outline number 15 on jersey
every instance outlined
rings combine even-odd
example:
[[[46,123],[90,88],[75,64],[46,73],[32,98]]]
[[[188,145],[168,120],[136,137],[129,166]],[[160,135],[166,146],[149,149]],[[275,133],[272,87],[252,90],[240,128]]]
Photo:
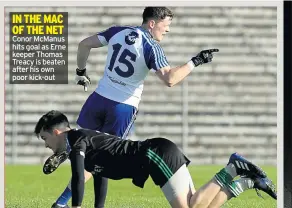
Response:
[[[113,50],[113,52],[108,69],[111,71],[113,71],[114,70],[118,75],[122,77],[127,78],[133,75],[134,73],[134,68],[132,63],[136,61],[136,54],[133,53],[127,49],[124,49],[120,55],[118,59],[117,58],[118,55],[121,50],[122,46],[121,44],[117,43],[113,45],[112,44]],[[119,66],[120,64],[124,64],[126,66],[127,70],[125,71],[121,70],[121,69]],[[118,62],[116,67],[114,67],[116,61]]]

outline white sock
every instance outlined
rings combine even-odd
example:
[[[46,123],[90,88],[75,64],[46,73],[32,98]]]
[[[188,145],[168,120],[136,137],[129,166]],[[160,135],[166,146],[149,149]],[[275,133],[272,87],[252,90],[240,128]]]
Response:
[[[71,187],[71,179],[67,187],[71,190],[72,190]]]
[[[236,169],[234,165],[230,163],[231,164],[228,164],[225,168],[226,172],[231,176],[233,177],[231,178],[234,178],[238,175],[236,171]]]
[[[228,188],[228,189],[235,197],[238,196],[246,190],[251,189],[254,187],[254,183],[252,179],[248,178],[241,178],[237,180],[236,180],[229,184],[227,188]]]

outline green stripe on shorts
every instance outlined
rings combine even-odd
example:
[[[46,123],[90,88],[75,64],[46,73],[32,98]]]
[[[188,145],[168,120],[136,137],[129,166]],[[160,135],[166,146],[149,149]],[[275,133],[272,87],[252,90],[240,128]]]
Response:
[[[156,153],[149,149],[148,148],[146,155],[149,159],[153,161],[161,170],[168,180],[169,179],[171,178],[173,174],[169,167],[166,164],[161,157],[159,157]]]

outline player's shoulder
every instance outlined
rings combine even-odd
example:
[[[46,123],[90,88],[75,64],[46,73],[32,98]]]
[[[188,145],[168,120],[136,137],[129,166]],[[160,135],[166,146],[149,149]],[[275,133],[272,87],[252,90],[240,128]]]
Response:
[[[103,37],[104,37],[107,42],[114,36],[119,37],[123,37],[127,35],[131,32],[136,30],[136,28],[135,26],[119,25],[113,25],[98,33],[98,36]]]
[[[162,48],[158,41],[157,41],[154,39],[153,38],[149,32],[144,30],[145,29],[137,28],[141,31],[143,42],[144,47],[149,48],[147,49],[151,49],[162,50]]]
[[[144,51],[154,55],[154,56],[158,56],[163,55],[163,50],[161,46],[157,41],[152,38],[149,38],[143,37],[143,45]]]
[[[100,132],[98,131],[92,130],[84,128],[75,128],[70,130],[71,134],[78,135],[82,135],[86,136],[97,134]]]
[[[73,142],[75,141],[83,135],[83,132],[78,129],[70,129],[67,133],[67,137],[69,141],[69,142]]]
[[[131,29],[129,30],[136,30],[137,28],[136,26],[120,25],[113,25],[109,27],[104,31],[108,31],[112,34],[114,34],[124,31]]]
[[[68,134],[68,139],[72,141],[73,142],[85,137],[86,137],[92,134],[91,131],[92,130],[86,129],[79,129],[76,128],[69,130],[67,136]]]
[[[109,134],[95,130],[92,130],[84,128],[79,128],[81,129],[74,128],[69,131],[68,135],[73,135],[75,137],[90,137],[100,135],[109,135]]]
[[[69,143],[71,147],[73,147],[81,145],[85,143],[87,145],[92,137],[96,136],[97,133],[93,130],[87,129],[79,129],[75,128],[68,131],[67,138]]]
[[[71,129],[68,131],[68,135],[79,135],[83,133],[84,133],[83,129],[72,128],[74,129]]]
[[[129,29],[135,30],[139,27],[136,26],[126,25],[113,25],[109,28],[114,28]]]

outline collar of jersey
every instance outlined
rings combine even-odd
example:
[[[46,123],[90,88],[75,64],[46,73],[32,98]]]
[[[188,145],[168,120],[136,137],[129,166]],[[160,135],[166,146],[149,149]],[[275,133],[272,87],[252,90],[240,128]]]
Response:
[[[71,150],[71,147],[68,140],[68,137],[66,137],[66,150],[68,154]]]
[[[138,26],[139,29],[143,31],[146,35],[150,36],[150,38],[154,38],[153,37],[149,31],[145,29],[141,26]]]

